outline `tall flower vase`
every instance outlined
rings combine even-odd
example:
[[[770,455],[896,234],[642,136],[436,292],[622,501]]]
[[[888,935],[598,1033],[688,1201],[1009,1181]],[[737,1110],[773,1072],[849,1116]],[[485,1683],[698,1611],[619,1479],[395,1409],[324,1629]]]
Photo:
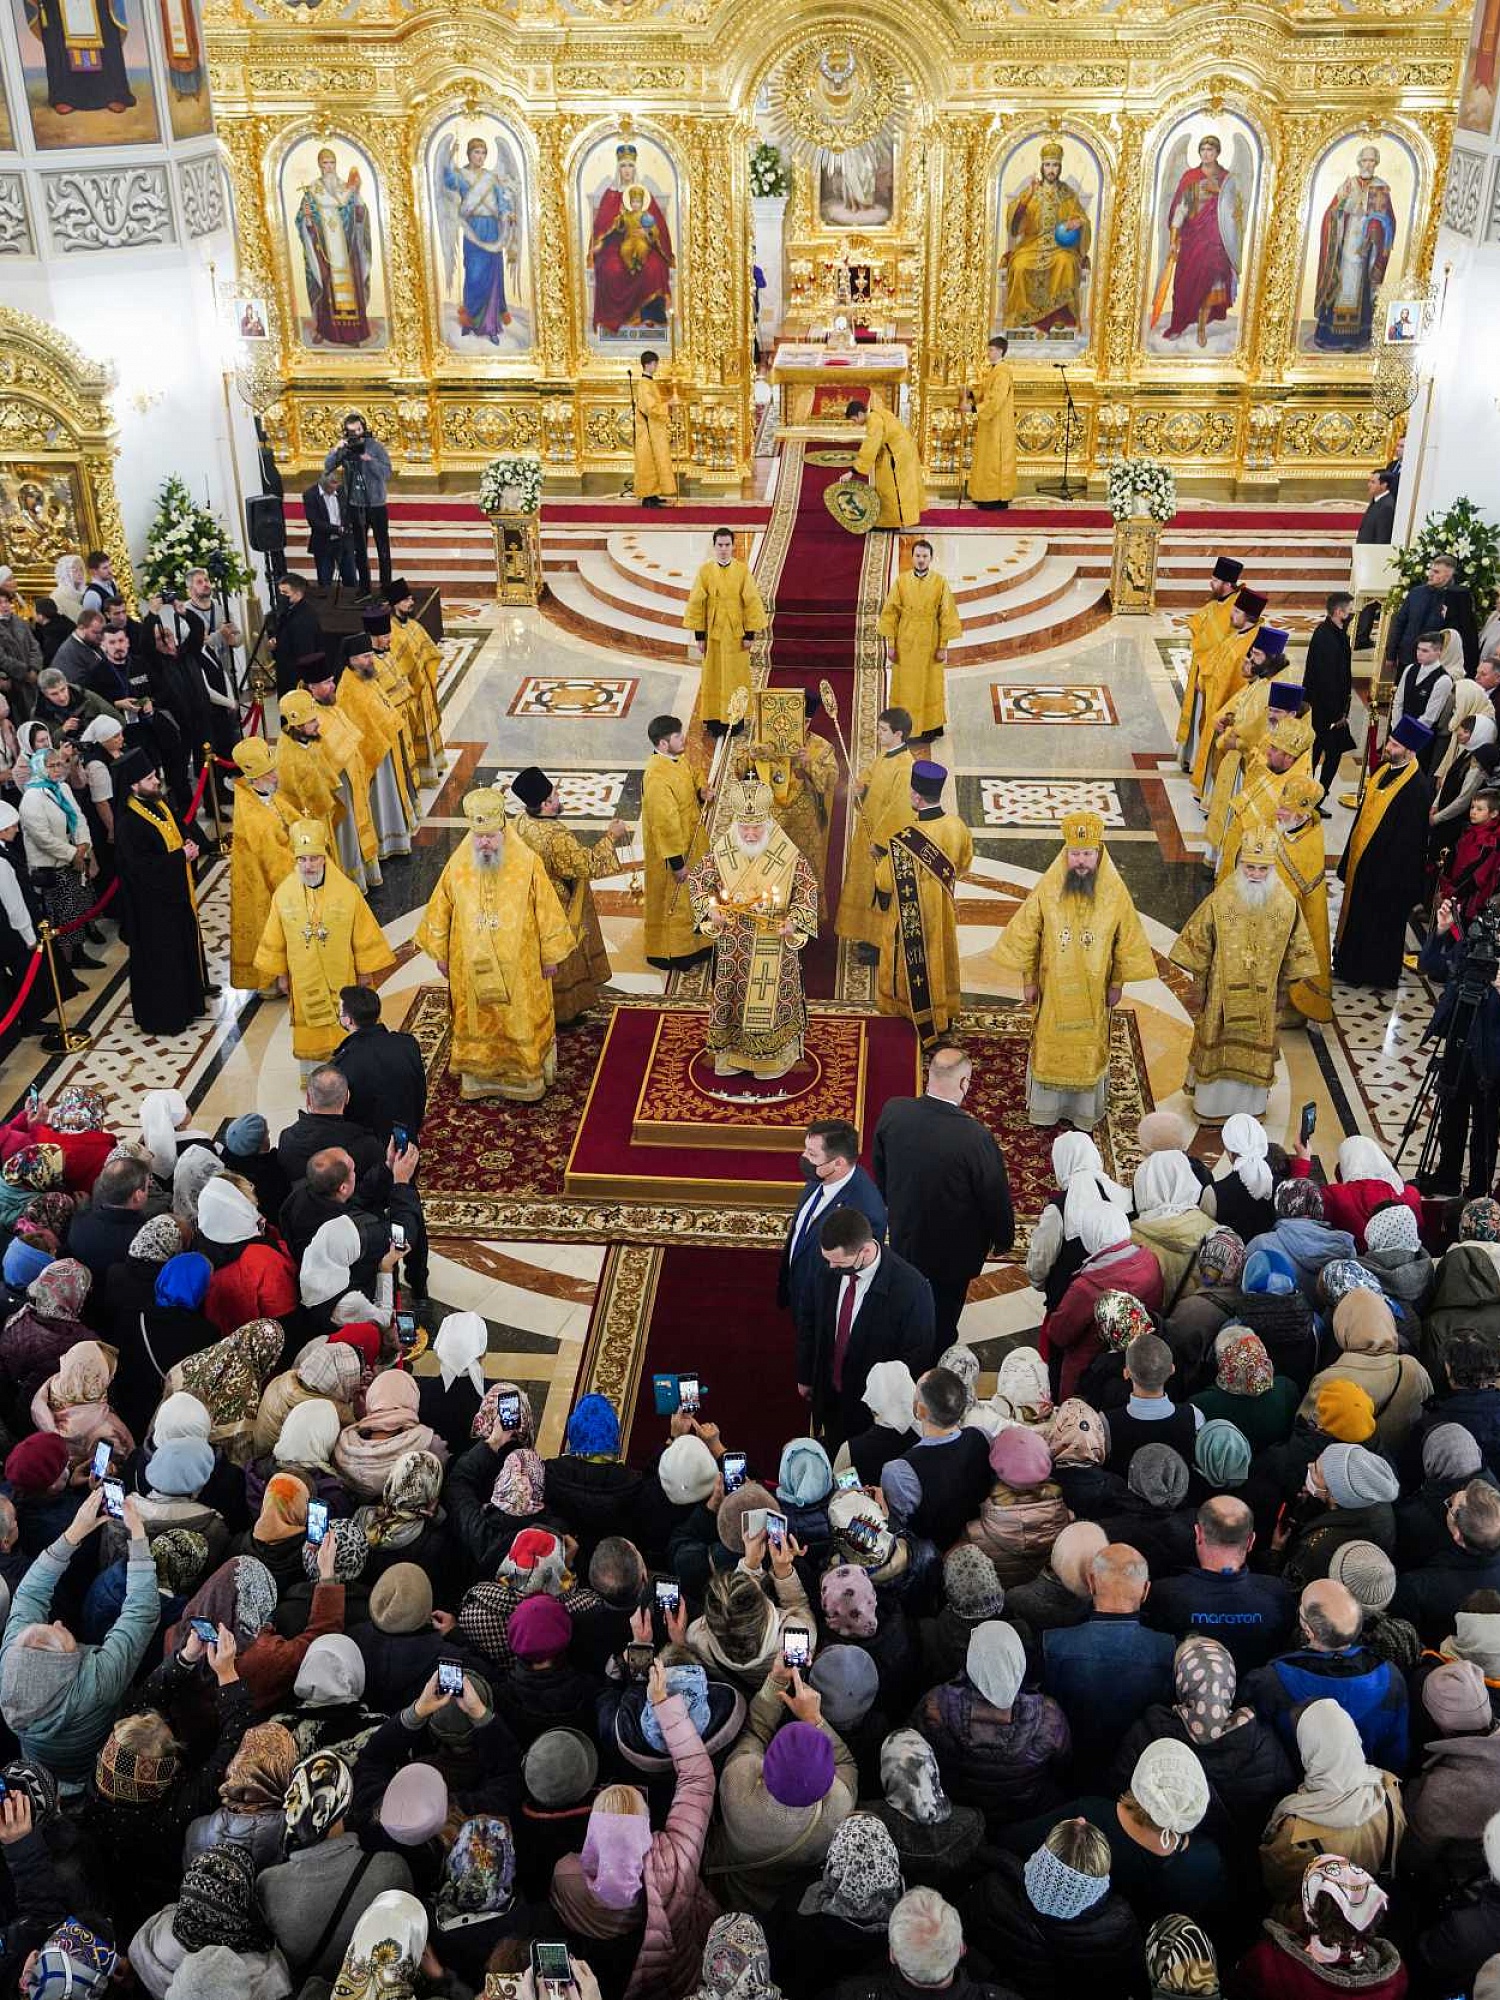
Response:
[[[494,538],[496,567],[495,597],[500,603],[509,606],[535,606],[539,601],[543,588],[539,525],[539,515],[534,512],[501,510],[488,513]]]
[[[1145,614],[1155,609],[1156,577],[1161,526],[1146,515],[1133,515],[1124,520],[1116,520],[1114,527],[1111,597],[1112,609],[1117,614]]]

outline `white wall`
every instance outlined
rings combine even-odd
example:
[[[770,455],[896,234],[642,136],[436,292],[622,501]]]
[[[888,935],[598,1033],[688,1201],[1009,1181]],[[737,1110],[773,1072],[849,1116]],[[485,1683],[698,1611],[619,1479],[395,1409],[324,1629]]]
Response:
[[[1500,373],[1494,365],[1495,344],[1500,334],[1500,245],[1473,246],[1446,229],[1440,232],[1436,269],[1440,277],[1445,261],[1453,264],[1435,360],[1432,406],[1418,505],[1422,516],[1465,495],[1493,517],[1500,518]],[[1407,467],[1415,467],[1423,412],[1420,402],[1413,410],[1409,426]]]

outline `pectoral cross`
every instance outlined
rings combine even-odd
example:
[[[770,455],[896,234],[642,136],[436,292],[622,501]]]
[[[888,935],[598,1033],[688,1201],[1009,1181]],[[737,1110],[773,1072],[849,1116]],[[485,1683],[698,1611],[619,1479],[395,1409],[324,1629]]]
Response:
[[[775,966],[763,958],[751,979],[752,997],[759,1005],[765,1005],[773,998],[779,981],[779,961]]]

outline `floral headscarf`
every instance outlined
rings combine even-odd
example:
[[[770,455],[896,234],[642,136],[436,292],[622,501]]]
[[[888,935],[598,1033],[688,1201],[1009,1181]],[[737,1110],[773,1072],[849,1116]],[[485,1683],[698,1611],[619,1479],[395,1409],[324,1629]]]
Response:
[[[62,1190],[54,1190],[33,1195],[26,1203],[14,1223],[15,1235],[46,1249],[55,1255],[77,1210],[77,1203],[74,1196]]]
[[[1466,1242],[1500,1243],[1500,1203],[1490,1197],[1476,1197],[1467,1202],[1461,1212],[1458,1240]]]
[[[208,1408],[216,1431],[253,1421],[265,1383],[277,1366],[284,1342],[284,1330],[276,1319],[263,1318],[246,1323],[209,1347],[187,1357],[173,1373],[179,1376],[178,1387],[199,1399]]]
[[[943,1787],[935,1752],[927,1740],[914,1729],[906,1728],[892,1732],[882,1743],[880,1769],[882,1789],[889,1805],[916,1824],[931,1825],[948,1821],[953,1809]]]
[[[0,1176],[11,1189],[38,1192],[60,1187],[64,1174],[64,1157],[61,1149],[54,1144],[35,1144],[20,1149],[5,1160]]]
[[[1177,1646],[1174,1663],[1175,1711],[1182,1721],[1194,1746],[1212,1743],[1252,1719],[1252,1710],[1235,1707],[1237,1676],[1233,1657],[1221,1643],[1208,1637],[1194,1635]]]
[[[183,1252],[183,1235],[175,1217],[168,1213],[162,1213],[146,1220],[129,1243],[128,1255],[138,1261],[164,1264]]]
[[[1259,1336],[1247,1328],[1235,1328],[1232,1337],[1217,1346],[1216,1386],[1225,1393],[1256,1398],[1271,1390],[1274,1380],[1274,1368],[1268,1352]]]
[[[439,1928],[450,1928],[467,1918],[504,1914],[513,1902],[516,1864],[514,1839],[506,1819],[482,1814],[464,1822],[447,1856],[434,1910]]]
[[[1043,1433],[1053,1456],[1054,1466],[1102,1465],[1110,1449],[1107,1420],[1080,1398],[1072,1397],[1063,1402]]]
[[[330,1828],[347,1814],[353,1798],[352,1772],[343,1758],[331,1752],[319,1751],[297,1764],[288,1777],[283,1800],[286,1822],[286,1846],[291,1853],[313,1846],[326,1835]]]
[[[821,1914],[836,1917],[863,1931],[884,1931],[895,1905],[905,1892],[898,1851],[886,1824],[874,1815],[856,1811],[840,1824],[827,1851],[821,1879],[806,1892],[799,1907],[801,1914]]]
[[[374,1506],[360,1509],[357,1516],[371,1547],[399,1546],[414,1539],[424,1530],[438,1506],[443,1482],[443,1467],[435,1455],[425,1450],[409,1450],[397,1459],[386,1480],[381,1500]]]
[[[1128,1292],[1116,1290],[1103,1293],[1095,1302],[1094,1321],[1102,1347],[1107,1351],[1122,1352],[1132,1339],[1141,1334],[1155,1332],[1155,1324],[1149,1311]]]
[[[746,1914],[738,1913],[719,1917],[710,1928],[703,1952],[702,1984],[689,2000],[783,2000],[781,1988],[772,1980],[765,1931],[756,1919]]]
[[[92,1284],[92,1275],[86,1266],[74,1259],[62,1258],[53,1262],[31,1282],[27,1296],[37,1313],[46,1318],[64,1321],[77,1321]]]
[[[1242,1238],[1232,1229],[1221,1226],[1213,1229],[1203,1238],[1198,1248],[1197,1259],[1199,1277],[1205,1287],[1232,1287],[1237,1283],[1245,1263],[1246,1249]]]
[[[224,1839],[189,1863],[182,1876],[171,1927],[173,1937],[190,1953],[221,1944],[238,1953],[256,1952],[266,1948],[266,1933],[257,1909],[254,1892],[256,1864],[249,1848]]]
[[[226,1770],[219,1792],[221,1803],[232,1812],[257,1814],[280,1811],[297,1762],[296,1741],[281,1723],[267,1722],[248,1729]]]
[[[105,1402],[115,1370],[115,1363],[95,1340],[74,1343],[62,1356],[48,1391],[54,1409],[62,1409]]]
[[[540,1513],[545,1505],[545,1470],[542,1459],[531,1449],[518,1448],[509,1453],[501,1467],[490,1494],[490,1505],[509,1515],[528,1518]]]
[[[529,1399],[516,1383],[502,1381],[492,1384],[484,1396],[471,1426],[472,1438],[487,1440],[499,1422],[498,1406],[501,1396],[513,1395],[518,1397],[520,1405],[518,1420],[512,1431],[513,1442],[528,1447],[535,1444],[535,1419]]]
[[[49,1110],[46,1122],[54,1131],[71,1135],[107,1130],[108,1107],[105,1098],[97,1089],[84,1085],[71,1085],[64,1089]]]
[[[210,1548],[206,1536],[194,1530],[170,1529],[151,1538],[150,1551],[157,1573],[158,1589],[166,1595],[182,1595],[192,1588],[207,1566]]]
[[[209,1577],[184,1608],[178,1632],[185,1638],[190,1619],[202,1618],[216,1625],[223,1624],[233,1630],[239,1650],[243,1652],[269,1623],[277,1607],[277,1588],[271,1573],[258,1558],[240,1555],[225,1562]]]
[[[1367,1948],[1359,1941],[1351,1940],[1336,1944],[1325,1944],[1317,1934],[1314,1906],[1319,1896],[1329,1896],[1351,1928],[1362,1936],[1374,1927],[1387,1906],[1387,1895],[1364,1869],[1339,1854],[1323,1853],[1307,1865],[1301,1887],[1301,1905],[1310,1935],[1303,1947],[1316,1964],[1349,1965],[1361,1961]]]
[[[1367,1269],[1351,1258],[1331,1259],[1318,1273],[1317,1286],[1320,1301],[1331,1308],[1350,1292],[1356,1290],[1382,1291],[1379,1280]]]
[[[415,1989],[420,1962],[425,1952],[429,1928],[427,1912],[422,1902],[407,1892],[391,1890],[378,1894],[357,1922],[332,1991],[331,2000],[409,2000]]]
[[[266,1544],[297,1539],[305,1535],[310,1492],[303,1480],[287,1472],[278,1472],[267,1482],[253,1532],[256,1539]]]
[[[1277,1187],[1274,1197],[1274,1209],[1277,1216],[1284,1219],[1296,1218],[1319,1221],[1324,1219],[1324,1206],[1321,1188],[1309,1177],[1292,1177],[1285,1180]]]

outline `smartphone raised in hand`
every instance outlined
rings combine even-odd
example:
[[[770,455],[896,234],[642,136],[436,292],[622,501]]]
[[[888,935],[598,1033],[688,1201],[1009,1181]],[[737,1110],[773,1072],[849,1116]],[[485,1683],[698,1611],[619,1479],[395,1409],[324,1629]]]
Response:
[[[852,1466],[836,1474],[835,1485],[836,1489],[842,1491],[855,1490],[861,1486],[861,1477],[857,1468]]]
[[[790,1669],[805,1669],[811,1662],[811,1633],[809,1627],[797,1625],[786,1625],[782,1633],[782,1652],[784,1665]]]
[[[741,1451],[725,1451],[720,1467],[725,1495],[732,1493],[746,1483],[748,1461],[746,1452]]]
[[[699,1377],[695,1374],[680,1374],[678,1378],[678,1406],[681,1411],[688,1414],[696,1414],[700,1406],[702,1392]]]
[[[408,1311],[397,1311],[395,1315],[395,1326],[398,1345],[403,1349],[409,1349],[417,1343],[418,1327],[415,1315]]]
[[[788,1530],[788,1524],[786,1516],[778,1512],[768,1511],[765,1518],[765,1529],[768,1541],[778,1549],[784,1547]]]
[[[462,1667],[458,1662],[450,1661],[440,1661],[438,1667],[438,1683],[439,1691],[457,1698],[463,1695],[464,1676]]]
[[[315,1546],[319,1545],[325,1538],[328,1531],[329,1519],[329,1509],[328,1504],[314,1499],[308,1502],[306,1534],[308,1542]]]
[[[501,1429],[513,1431],[519,1426],[521,1411],[521,1398],[519,1393],[512,1392],[500,1396],[497,1400],[497,1415]]]
[[[664,1615],[673,1614],[678,1610],[681,1602],[681,1592],[679,1582],[674,1578],[657,1578],[654,1585],[655,1602]]]
[[[91,1478],[97,1484],[107,1478],[110,1470],[111,1448],[107,1439],[101,1439],[96,1443],[91,1462]]]
[[[1299,1143],[1304,1147],[1309,1144],[1316,1127],[1316,1103],[1308,1100],[1302,1108],[1299,1129]]]
[[[116,1479],[107,1478],[102,1480],[100,1487],[104,1512],[116,1521],[123,1521],[124,1497],[123,1483]]]
[[[531,1969],[538,2000],[554,2000],[559,1996],[576,1991],[568,1948],[564,1942],[533,1940],[531,1944]]]
[[[191,1629],[205,1645],[218,1645],[218,1630],[216,1625],[208,1619],[195,1617],[189,1621]]]

